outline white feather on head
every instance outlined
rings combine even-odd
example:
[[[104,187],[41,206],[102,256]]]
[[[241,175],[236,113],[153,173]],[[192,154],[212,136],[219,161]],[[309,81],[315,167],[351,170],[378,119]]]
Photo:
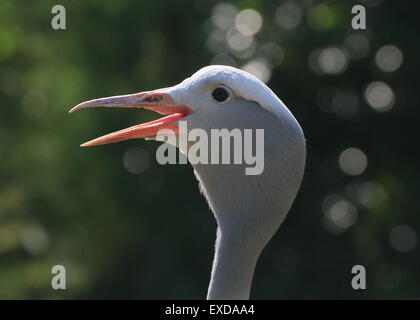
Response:
[[[222,65],[212,65],[200,69],[189,78],[185,80],[187,82],[191,85],[203,81],[207,81],[214,82],[225,85],[232,89],[234,94],[246,100],[256,102],[263,108],[280,119],[286,117],[294,118],[290,111],[280,99],[274,94],[272,90],[255,76],[245,71],[233,67]]]

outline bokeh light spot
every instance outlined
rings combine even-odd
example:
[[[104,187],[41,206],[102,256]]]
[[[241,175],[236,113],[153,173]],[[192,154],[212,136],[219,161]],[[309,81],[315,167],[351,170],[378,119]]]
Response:
[[[223,31],[219,30],[216,29],[209,33],[209,34],[206,41],[206,45],[209,50],[214,54],[218,54],[227,50],[226,36],[225,35]]]
[[[235,67],[237,66],[237,63],[234,57],[232,57],[229,53],[225,52],[223,53],[221,53],[213,57],[210,63],[212,65],[225,65]]]
[[[393,248],[398,251],[403,252],[407,252],[412,250],[415,248],[417,241],[417,236],[414,230],[410,226],[404,225],[399,225],[394,227],[393,227],[389,234],[389,240]]]
[[[211,20],[215,26],[223,30],[227,30],[234,25],[235,19],[236,16],[238,11],[236,7],[234,5],[226,3],[218,3],[213,9],[212,13]]]
[[[368,162],[367,156],[364,152],[357,148],[348,148],[341,152],[339,156],[339,165],[343,172],[347,174],[352,176],[356,176],[362,174],[366,170]]]
[[[259,32],[261,28],[263,23],[263,19],[261,15],[258,11],[251,9],[246,9],[239,12],[240,13],[236,16],[235,23],[236,29],[241,33],[245,35],[253,35]]]
[[[377,52],[375,56],[375,62],[379,69],[385,72],[392,72],[397,70],[402,65],[403,61],[403,55],[400,49],[393,45],[387,45],[380,48]]]
[[[288,2],[281,5],[276,9],[275,14],[275,22],[282,28],[288,30],[296,28],[301,22],[303,13],[301,8],[297,4],[293,2]]]
[[[336,90],[333,94],[331,104],[331,110],[338,118],[345,119],[351,119],[357,114],[358,110],[358,105],[359,99],[357,93],[357,91],[351,88],[341,88]]]
[[[348,59],[344,53],[340,48],[334,47],[323,48],[319,54],[318,61],[320,67],[323,72],[327,74],[338,74],[343,72],[346,68],[348,63]]]
[[[325,4],[318,4],[313,6],[309,13],[308,18],[309,23],[312,28],[318,31],[326,31],[332,28],[336,23],[336,19],[334,10],[329,6]]]
[[[144,172],[149,168],[150,162],[150,157],[148,152],[142,148],[138,147],[134,147],[127,150],[126,151],[123,156],[123,164],[127,171],[133,174],[140,174]]]
[[[379,206],[387,199],[387,194],[383,186],[376,182],[371,181],[367,181],[360,184],[357,189],[356,195],[359,203],[364,206],[368,208],[374,208]]]
[[[350,58],[355,59],[360,59],[364,57],[368,54],[370,46],[370,44],[368,38],[363,34],[349,34],[351,35],[347,36],[344,42],[344,47],[346,50]]]
[[[34,255],[38,255],[42,253],[48,249],[49,243],[49,238],[47,234],[44,229],[37,225],[30,225],[25,228],[22,235],[22,244],[29,254]]]
[[[229,46],[229,48],[235,51],[243,51],[247,49],[252,45],[253,41],[253,36],[249,35],[246,35],[240,32],[239,31],[236,27],[232,27],[226,34],[227,42]]]
[[[266,60],[262,59],[254,59],[242,67],[241,69],[248,72],[252,74],[261,80],[262,82],[267,83],[271,77],[272,72],[272,68]]]
[[[332,234],[338,234],[343,232],[354,224],[357,220],[357,210],[356,206],[352,203],[346,200],[340,196],[334,195],[330,195],[323,201],[324,221],[325,228]]]
[[[259,51],[259,54],[263,57],[270,61],[270,63],[274,66],[279,66],[283,63],[285,55],[283,48],[279,45],[275,43],[266,43],[261,46],[261,47]]]
[[[365,98],[368,104],[376,111],[381,112],[385,112],[390,110],[393,106],[395,102],[395,95],[393,91],[390,86],[383,82],[377,81],[369,84],[365,90]]]

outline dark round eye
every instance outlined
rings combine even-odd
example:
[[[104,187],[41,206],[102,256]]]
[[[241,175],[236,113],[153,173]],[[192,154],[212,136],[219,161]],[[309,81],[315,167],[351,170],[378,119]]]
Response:
[[[214,89],[212,93],[212,97],[217,101],[219,102],[223,102],[227,100],[229,98],[229,94],[228,90],[222,87],[218,87]]]

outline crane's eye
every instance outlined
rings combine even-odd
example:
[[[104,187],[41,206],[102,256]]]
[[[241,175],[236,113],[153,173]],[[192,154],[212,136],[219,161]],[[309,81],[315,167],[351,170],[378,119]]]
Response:
[[[218,102],[224,102],[228,100],[230,96],[230,93],[228,89],[224,87],[220,86],[214,89],[212,93],[212,97]]]

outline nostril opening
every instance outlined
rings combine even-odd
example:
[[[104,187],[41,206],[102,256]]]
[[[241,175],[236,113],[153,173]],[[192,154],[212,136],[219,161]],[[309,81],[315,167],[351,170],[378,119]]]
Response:
[[[153,103],[161,101],[163,98],[162,96],[158,95],[155,95],[147,97],[144,101],[147,102]]]

